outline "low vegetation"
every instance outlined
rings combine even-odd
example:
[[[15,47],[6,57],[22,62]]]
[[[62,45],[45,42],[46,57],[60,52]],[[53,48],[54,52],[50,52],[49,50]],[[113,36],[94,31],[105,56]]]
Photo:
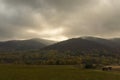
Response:
[[[91,70],[81,69],[75,66],[69,65],[70,66],[66,65],[58,65],[60,66],[54,65],[40,65],[42,66],[35,65],[37,66],[33,65],[30,66],[26,65],[0,65],[0,80],[120,80],[120,73],[118,72],[111,71],[107,72],[109,71],[95,70]]]

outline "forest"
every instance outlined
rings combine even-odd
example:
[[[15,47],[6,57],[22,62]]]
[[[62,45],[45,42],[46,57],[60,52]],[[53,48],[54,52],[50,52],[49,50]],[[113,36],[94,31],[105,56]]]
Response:
[[[76,53],[74,52],[75,53],[68,51],[64,52],[60,52],[55,50],[50,50],[48,51],[29,51],[19,52],[21,51],[17,52],[6,52],[0,53],[0,64],[18,64],[35,65],[79,65],[81,67],[86,66],[90,66],[92,68],[97,68],[107,65],[119,65],[120,63],[120,58],[119,54],[112,54],[102,53],[104,52],[100,53],[83,53],[85,54],[79,53],[77,55],[77,51]]]

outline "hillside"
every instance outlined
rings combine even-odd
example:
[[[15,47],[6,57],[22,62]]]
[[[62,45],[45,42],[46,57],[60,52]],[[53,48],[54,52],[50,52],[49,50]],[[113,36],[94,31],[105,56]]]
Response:
[[[118,45],[120,45],[120,38],[112,38],[114,39],[110,39],[110,40]]]
[[[97,51],[101,52],[114,53],[119,53],[120,51],[119,52],[120,46],[120,39],[118,38],[110,39],[106,39],[94,37],[82,37],[78,38],[74,38],[64,41],[59,42],[57,43],[53,41],[47,40],[36,38],[25,40],[14,40],[2,42],[0,42],[0,51],[22,51],[37,50],[35,51],[40,50],[50,50],[65,51],[78,52],[82,52],[80,53],[84,52],[88,53],[93,52],[99,52]]]
[[[22,40],[14,40],[2,42],[0,42],[0,51],[19,51],[30,50],[39,49],[52,44],[56,42],[42,39],[34,38],[36,39]]]
[[[117,39],[119,38],[107,39],[95,37],[84,37],[84,39],[96,42],[107,46],[112,48],[116,48],[116,49],[120,47],[120,40]]]
[[[52,45],[48,44],[47,46],[38,39],[34,39],[18,41],[10,41],[3,43],[0,45],[1,49],[8,51],[6,52],[0,52],[0,63],[9,64],[7,63],[23,64],[48,65],[71,65],[82,64],[80,65],[89,64],[95,64],[99,66],[104,65],[113,65],[120,64],[120,51],[117,43],[107,39],[98,38],[92,37],[86,38],[80,37],[82,38],[75,38],[60,42],[56,43]],[[20,52],[15,52],[15,51],[19,51]]]
[[[116,52],[120,52],[118,50],[120,45],[115,42],[111,41],[113,40],[99,38],[95,37],[82,37],[80,38],[75,38],[71,39],[61,42],[48,46],[43,49],[46,50],[51,50],[66,51],[72,51],[87,52],[97,51],[102,52],[100,51],[105,52],[111,53]]]

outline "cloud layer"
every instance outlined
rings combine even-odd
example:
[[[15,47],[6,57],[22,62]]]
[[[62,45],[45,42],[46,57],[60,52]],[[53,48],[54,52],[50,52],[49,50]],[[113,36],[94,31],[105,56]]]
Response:
[[[85,36],[90,36],[111,37],[120,37],[120,1],[118,0],[0,0],[0,40],[16,39],[20,39],[35,38],[35,37],[42,38],[57,40],[61,40],[74,37]]]

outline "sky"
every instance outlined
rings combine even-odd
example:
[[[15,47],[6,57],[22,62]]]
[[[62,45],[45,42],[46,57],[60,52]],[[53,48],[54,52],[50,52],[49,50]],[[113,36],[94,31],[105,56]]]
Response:
[[[71,38],[85,36],[97,36],[105,38],[120,37],[120,0],[0,0],[0,40],[6,40],[21,39],[40,38],[59,41],[65,40]]]

